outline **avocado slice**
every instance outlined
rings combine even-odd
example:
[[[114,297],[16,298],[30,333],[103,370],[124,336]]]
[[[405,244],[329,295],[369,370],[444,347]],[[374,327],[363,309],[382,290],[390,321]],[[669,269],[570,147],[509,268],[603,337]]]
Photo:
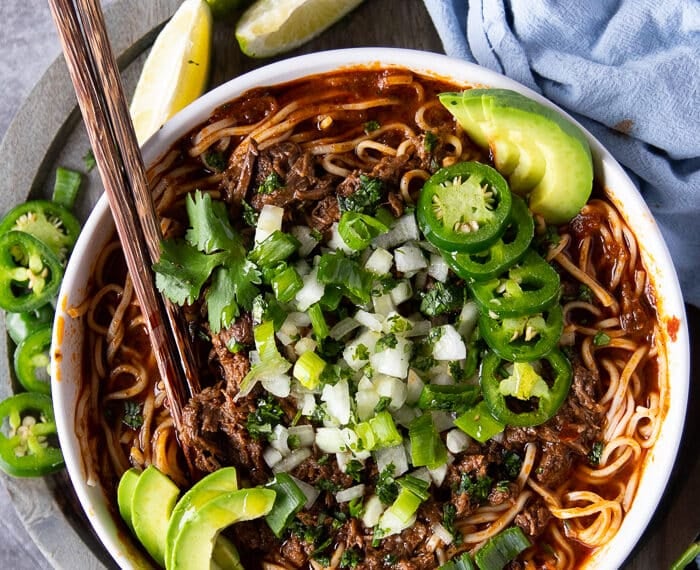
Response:
[[[177,503],[171,514],[166,535],[165,558],[167,562],[166,567],[171,568],[173,564],[172,556],[176,539],[183,517],[189,513],[195,512],[207,502],[221,494],[237,490],[238,488],[237,473],[235,467],[225,467],[207,475],[190,488]],[[218,537],[214,554],[219,553],[222,560],[231,555],[229,550],[234,549],[236,558],[238,554],[233,543],[218,545],[219,541],[223,541],[225,537]]]
[[[135,486],[141,473],[141,470],[133,467],[123,473],[120,479],[117,490],[117,502],[119,511],[121,516],[131,531],[134,532],[132,517],[132,500]]]
[[[139,476],[134,487],[131,505],[132,520],[134,532],[139,540],[156,562],[165,568],[165,560],[164,556],[167,530],[170,516],[180,493],[178,486],[166,475],[157,469],[154,465],[150,465]]]
[[[198,508],[189,507],[181,518],[173,546],[172,563],[167,570],[209,570],[215,542],[221,530],[237,522],[254,519],[265,515],[273,508],[276,492],[269,489],[257,488],[249,488],[219,494]]]
[[[460,93],[441,93],[438,98],[476,144],[491,151],[496,169],[508,180],[511,190],[527,198],[530,209],[539,214],[550,224],[566,223],[578,213],[588,200],[592,190],[593,166],[590,148],[586,137],[578,127],[555,111],[514,91],[503,89],[470,89]]]
[[[241,562],[239,554],[234,544],[223,535],[219,535],[216,539],[212,554],[211,566],[212,570],[246,570]]]

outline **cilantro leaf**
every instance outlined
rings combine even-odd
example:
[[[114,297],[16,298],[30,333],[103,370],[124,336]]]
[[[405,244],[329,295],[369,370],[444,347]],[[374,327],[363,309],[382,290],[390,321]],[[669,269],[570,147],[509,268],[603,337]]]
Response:
[[[152,267],[156,273],[156,287],[173,302],[179,305],[190,304],[199,296],[201,288],[215,267],[221,263],[223,255],[206,255],[184,241],[178,240],[163,240],[161,244],[161,259]]]
[[[211,283],[206,295],[210,328],[215,334],[232,323],[234,318],[240,314],[240,308],[251,310],[253,299],[259,294],[256,285],[260,283],[260,274],[255,265],[246,258],[246,249],[231,224],[224,203],[212,200],[210,195],[199,192],[187,196],[186,204],[190,225],[184,240],[164,240],[161,244],[161,258],[153,267],[156,274],[156,287],[167,297],[176,304],[192,303],[200,294],[202,286],[211,278]]]

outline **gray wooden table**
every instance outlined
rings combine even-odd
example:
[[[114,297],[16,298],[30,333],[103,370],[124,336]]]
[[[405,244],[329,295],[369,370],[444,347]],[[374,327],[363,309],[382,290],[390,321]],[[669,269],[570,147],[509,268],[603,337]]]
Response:
[[[108,557],[95,556],[82,540],[99,553],[98,547],[78,517],[66,524],[65,511],[76,510],[59,495],[68,495],[65,479],[48,482],[15,482],[0,476],[0,569],[28,570],[57,567],[76,569],[103,567],[110,564]],[[700,494],[697,490],[700,482],[700,393],[700,374],[697,365],[691,382],[691,402],[680,457],[665,496],[651,524],[626,566],[626,570],[653,570],[666,568],[700,531]],[[0,0],[0,140],[4,135],[37,81],[43,77],[60,52],[57,38],[45,0]],[[441,52],[442,45],[420,0],[369,0],[342,23],[296,53],[340,47],[383,45],[413,48]],[[218,50],[212,80],[215,85],[261,63],[243,57],[238,51],[229,26],[217,27],[215,41]],[[24,493],[49,493],[60,508],[50,514],[29,512],[24,502],[19,517],[14,508]],[[698,333],[700,329],[700,311],[688,306],[694,361],[699,362]],[[140,0],[140,5],[155,6],[176,5],[178,0]],[[27,196],[28,188],[17,187],[15,202]],[[109,0],[104,3],[110,7],[138,0]],[[117,27],[139,26],[144,24],[127,19]],[[30,526],[32,535],[41,548],[37,548],[24,526]],[[64,545],[60,535],[65,532]],[[34,184],[46,181],[32,180]]]

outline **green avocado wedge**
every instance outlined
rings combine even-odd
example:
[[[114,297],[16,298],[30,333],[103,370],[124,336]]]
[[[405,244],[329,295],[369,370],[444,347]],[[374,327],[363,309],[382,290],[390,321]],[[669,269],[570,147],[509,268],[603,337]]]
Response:
[[[276,494],[274,490],[258,488],[248,488],[219,494],[196,509],[191,507],[183,513],[175,539],[169,570],[209,570],[211,563],[214,546],[220,531],[234,523],[262,517],[272,509]]]
[[[512,191],[526,198],[530,209],[539,214],[550,224],[562,224],[572,219],[587,202],[592,190],[593,166],[589,144],[583,132],[575,125],[552,109],[514,91],[503,89],[471,89],[458,93],[441,93],[438,98],[476,144],[491,151],[496,169],[506,178]]]
[[[139,475],[134,487],[131,505],[131,516],[134,532],[139,540],[153,558],[161,567],[165,567],[165,553],[166,537],[169,519],[180,493],[178,486],[168,477],[157,469],[154,465],[150,465]]]
[[[177,503],[171,514],[166,536],[165,557],[167,569],[173,567],[173,553],[177,535],[181,529],[181,524],[185,516],[198,511],[204,504],[218,496],[238,489],[237,470],[233,467],[225,467],[207,475],[190,488]],[[219,554],[223,558],[231,548],[235,551],[235,547],[232,543],[222,544],[219,549],[215,549],[215,553]],[[219,540],[223,542],[224,537],[220,537],[216,542],[218,547]]]
[[[132,532],[134,532],[132,517],[132,501],[135,487],[142,470],[132,467],[122,474],[117,489],[117,502],[120,515]]]

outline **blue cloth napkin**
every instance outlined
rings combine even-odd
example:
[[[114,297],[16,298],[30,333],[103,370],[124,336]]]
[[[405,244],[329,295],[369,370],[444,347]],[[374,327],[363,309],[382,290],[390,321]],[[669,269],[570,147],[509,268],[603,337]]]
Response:
[[[543,0],[424,0],[447,54],[474,62],[510,77],[542,94],[568,111],[599,139],[626,169],[640,190],[660,226],[676,266],[686,302],[700,306],[700,99],[700,3],[696,0],[605,0],[594,2]]]

